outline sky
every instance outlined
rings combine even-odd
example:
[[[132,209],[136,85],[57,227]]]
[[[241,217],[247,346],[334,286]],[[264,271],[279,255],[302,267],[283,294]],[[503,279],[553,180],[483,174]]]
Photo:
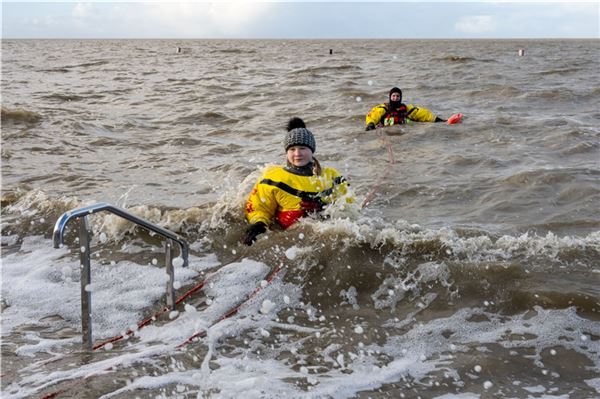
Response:
[[[394,1],[375,2],[371,1],[331,1],[327,2],[305,1],[287,2],[279,1],[263,2],[241,1],[234,2],[216,1],[211,2],[191,1],[142,1],[119,2],[112,1],[70,2],[47,1],[43,2],[30,2],[2,0],[2,38],[214,38],[256,39],[261,38],[285,39],[318,38],[334,39],[347,38],[501,38],[600,38],[600,3],[595,0],[586,0],[581,2],[543,1],[522,2],[492,1]]]

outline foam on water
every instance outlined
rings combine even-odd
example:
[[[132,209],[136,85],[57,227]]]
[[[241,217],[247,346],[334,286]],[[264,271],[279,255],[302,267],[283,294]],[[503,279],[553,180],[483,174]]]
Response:
[[[70,252],[65,248],[58,250],[54,249],[51,241],[38,236],[24,238],[20,252],[7,255],[2,259],[2,296],[7,308],[3,310],[2,335],[10,334],[17,326],[28,324],[34,325],[42,323],[44,318],[56,315],[73,327],[77,327],[81,320],[79,274],[79,261],[67,256]],[[92,314],[94,334],[98,337],[105,337],[119,333],[124,327],[134,324],[141,318],[142,313],[160,299],[165,293],[165,282],[168,277],[163,268],[143,266],[127,261],[102,265],[92,265],[92,285],[86,289],[92,293]],[[214,258],[203,259],[192,257],[193,268],[187,269],[176,266],[176,280],[182,285],[191,283],[200,270],[215,266]],[[40,293],[44,296],[44,301],[40,302]]]
[[[423,242],[436,243],[450,255],[473,262],[481,262],[513,259],[521,257],[528,258],[541,257],[556,259],[563,252],[575,251],[600,253],[600,231],[593,232],[583,237],[576,237],[570,236],[560,237],[550,232],[540,237],[535,234],[525,233],[519,236],[503,235],[499,237],[495,237],[485,234],[465,236],[450,228],[432,229],[422,228],[416,224],[409,225],[404,221],[399,221],[393,224],[372,218],[354,220],[345,218],[331,220],[326,223],[316,223],[310,224],[319,235],[340,237],[344,243],[355,245],[364,243],[376,248],[384,246],[402,247],[404,253],[410,253],[410,248],[414,243]]]
[[[265,359],[250,352],[242,357],[219,356],[213,352],[214,360],[220,366],[212,370],[178,370],[155,377],[144,376],[137,379],[132,383],[106,396],[110,397],[142,388],[149,389],[184,384],[186,392],[219,390],[221,397],[238,397],[243,394],[252,397],[274,398],[279,397],[349,397],[361,391],[380,387],[384,384],[396,381],[403,375],[419,379],[437,370],[446,372],[442,379],[450,379],[455,386],[460,386],[460,376],[447,367],[458,352],[466,351],[474,339],[481,345],[499,343],[508,348],[527,348],[533,345],[537,348],[538,356],[549,342],[552,346],[561,341],[568,348],[578,350],[578,342],[569,343],[576,333],[564,336],[576,316],[571,312],[535,310],[539,313],[528,321],[537,326],[530,328],[521,316],[506,320],[492,317],[489,323],[468,322],[475,315],[484,313],[479,309],[460,311],[451,317],[416,326],[401,337],[392,338],[383,346],[372,345],[348,354],[340,353],[336,355],[336,365],[327,371],[317,373],[308,368],[299,368],[274,360],[272,355]],[[529,332],[534,336],[525,342],[521,340],[515,341],[503,338],[507,329],[517,334]],[[385,364],[380,363],[374,353],[384,354],[397,359]],[[456,334],[449,338],[442,337],[441,332],[452,329]],[[304,381],[305,389],[300,390],[295,384],[283,381]],[[481,382],[486,390],[492,390],[494,386],[490,381]],[[543,318],[544,323],[536,323],[537,316]],[[237,329],[231,321],[225,327]],[[260,340],[269,336],[258,335],[255,339]],[[347,369],[353,370],[350,374],[343,372]],[[536,390],[548,389],[540,386]],[[538,367],[543,368],[543,364],[539,362]]]

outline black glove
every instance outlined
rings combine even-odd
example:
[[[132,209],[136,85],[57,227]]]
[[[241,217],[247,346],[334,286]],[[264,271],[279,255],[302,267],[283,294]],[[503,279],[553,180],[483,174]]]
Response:
[[[246,230],[246,234],[243,240],[244,244],[249,246],[253,244],[257,239],[257,235],[264,233],[267,229],[265,223],[261,222],[258,222],[254,224],[251,224],[249,228]]]
[[[366,128],[366,131],[374,130],[376,127],[374,123],[369,123]]]

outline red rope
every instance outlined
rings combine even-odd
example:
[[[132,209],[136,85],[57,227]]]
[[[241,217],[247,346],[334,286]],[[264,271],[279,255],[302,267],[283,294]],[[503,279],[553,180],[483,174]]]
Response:
[[[265,287],[259,285],[249,296],[233,308],[226,312],[213,323],[212,322],[211,327],[223,320],[235,315],[241,308],[245,304],[255,296],[260,291]],[[208,277],[193,287],[180,297],[176,302],[177,305],[207,284]],[[93,349],[95,350],[101,348],[109,343],[117,341],[121,339],[126,335],[130,335],[134,333],[132,330],[128,330],[125,334],[114,337],[100,344],[96,345]],[[69,388],[76,385],[79,381],[75,381],[72,385],[65,389],[55,391],[45,395],[40,399],[53,399],[59,395],[67,392]],[[206,335],[206,331],[203,330],[196,333],[177,346],[178,349],[188,344],[197,338]],[[138,329],[143,327],[151,322],[159,315],[168,310],[166,306],[151,317],[144,320],[138,324]],[[283,268],[283,262],[278,267],[273,270],[266,278],[267,283],[271,283],[275,277]],[[93,376],[90,375],[84,378],[84,380]],[[112,366],[106,369],[107,370],[111,370]]]
[[[144,327],[149,324],[156,319],[162,314],[169,310],[169,307],[165,307],[153,315],[143,320],[137,324],[137,330],[128,329],[124,334],[118,335],[100,343],[92,347],[92,349],[95,350],[99,349],[111,343],[118,341],[122,339],[126,336],[130,336],[134,334],[138,330]],[[186,299],[205,286],[207,280],[205,279],[189,290],[176,300],[175,305],[179,304]]]
[[[383,182],[389,175],[395,162],[393,151],[391,143],[387,138],[381,131],[381,128],[377,128],[376,132],[384,143],[386,145],[388,157],[388,162],[383,174],[380,176],[372,188],[363,201],[361,205],[361,209],[368,205],[376,193],[380,188]]]
[[[52,399],[61,394],[66,392],[66,390],[62,390],[60,391],[56,391],[48,394],[40,398],[43,399]]]
[[[207,279],[205,279],[197,284],[185,293],[178,299],[176,300],[175,305],[180,304],[184,300],[192,295],[206,285]],[[99,349],[110,343],[123,339],[125,336],[134,334],[133,330],[129,329],[126,333],[114,337],[94,346],[93,350]],[[152,316],[145,319],[138,324],[138,330],[149,324],[160,315],[168,310],[169,310],[168,306],[163,308]],[[40,398],[42,399],[53,399],[66,392],[72,387],[80,382],[76,381],[66,388],[61,390],[52,392]],[[112,366],[104,370],[111,370]],[[92,376],[84,377],[84,380],[91,377]]]
[[[249,302],[257,293],[261,291],[264,287],[259,285],[250,295],[237,305],[225,313],[210,326],[209,328],[215,325],[223,320],[228,318],[236,314],[240,310],[242,306]],[[176,347],[180,348],[185,346],[196,339],[202,337],[206,335],[206,330],[202,330],[197,332],[188,338],[183,342]],[[283,264],[281,264],[276,268],[267,276],[266,280],[269,285],[275,277],[283,268]]]

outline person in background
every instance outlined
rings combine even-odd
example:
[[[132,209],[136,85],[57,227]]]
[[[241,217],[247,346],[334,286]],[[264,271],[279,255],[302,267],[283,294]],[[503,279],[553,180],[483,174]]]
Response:
[[[287,162],[286,166],[272,166],[268,168],[254,186],[249,196],[246,204],[245,213],[249,226],[243,239],[244,244],[251,245],[256,241],[257,236],[267,231],[270,226],[275,223],[286,229],[303,217],[320,213],[330,204],[343,197],[349,203],[353,202],[352,197],[347,196],[349,183],[335,169],[327,167],[322,168],[317,159],[313,155],[316,149],[315,139],[311,131],[307,129],[302,119],[298,118],[291,118],[288,123],[286,136],[284,140]]]
[[[389,102],[380,104],[371,109],[365,118],[366,128],[367,131],[375,129],[376,127],[389,126],[399,124],[403,124],[408,121],[421,122],[446,122],[446,120],[435,115],[429,110],[412,105],[402,103],[402,92],[399,88],[395,87],[389,91]]]

